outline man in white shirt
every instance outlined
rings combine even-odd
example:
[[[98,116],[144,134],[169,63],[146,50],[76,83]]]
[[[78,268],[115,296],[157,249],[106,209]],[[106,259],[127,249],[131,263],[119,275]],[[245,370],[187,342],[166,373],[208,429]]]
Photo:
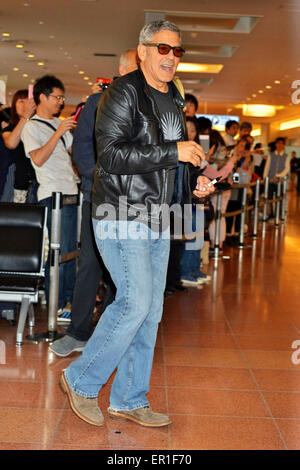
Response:
[[[38,200],[40,204],[48,207],[48,217],[47,222],[49,237],[51,233],[52,192],[58,192],[70,196],[76,196],[78,192],[78,179],[73,169],[70,154],[73,138],[70,130],[76,128],[76,122],[70,117],[62,121],[56,117],[65,101],[63,83],[54,76],[46,75],[35,82],[33,93],[35,102],[37,106],[36,114],[25,124],[21,137],[24,145],[26,156],[31,159],[39,185],[38,192]],[[77,207],[75,199],[72,204],[63,206],[62,210],[61,245],[61,253],[72,251],[76,250],[77,216]],[[75,280],[75,260],[60,265],[60,280],[58,308],[60,313],[65,308],[70,308]],[[49,300],[49,281],[50,261],[48,256],[45,271],[45,289],[47,304]]]
[[[238,121],[230,120],[226,122],[225,128],[225,132],[223,135],[223,137],[226,147],[235,146],[237,141],[233,138],[238,134],[239,130],[239,125]]]

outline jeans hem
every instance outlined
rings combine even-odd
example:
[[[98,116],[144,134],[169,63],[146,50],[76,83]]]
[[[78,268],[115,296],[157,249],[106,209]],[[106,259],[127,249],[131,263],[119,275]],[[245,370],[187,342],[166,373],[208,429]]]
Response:
[[[78,335],[76,335],[72,333],[67,330],[66,333],[66,335],[71,337],[76,340],[84,342],[88,342],[89,338],[90,340],[91,335],[87,337],[81,337]]]
[[[145,404],[138,405],[132,408],[127,408],[129,407],[124,408],[114,407],[110,405],[108,409],[109,412],[109,410],[114,411],[132,411],[146,407],[148,407],[150,406],[149,403],[143,403]]]
[[[97,395],[90,395],[89,393],[85,392],[82,391],[78,389],[73,387],[70,383],[68,379],[67,372],[67,370],[66,369],[64,373],[65,379],[70,389],[75,393],[81,396],[81,397],[93,399],[96,398],[98,398],[98,392]]]

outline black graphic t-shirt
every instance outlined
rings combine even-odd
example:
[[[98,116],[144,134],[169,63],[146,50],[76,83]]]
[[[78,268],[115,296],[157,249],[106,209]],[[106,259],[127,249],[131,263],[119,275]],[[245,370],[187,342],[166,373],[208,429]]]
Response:
[[[177,142],[183,140],[184,132],[180,121],[180,117],[175,104],[174,103],[171,88],[170,86],[167,93],[161,92],[155,89],[150,86],[150,89],[158,109],[163,131],[165,142]],[[167,204],[171,203],[174,188],[174,184],[176,172],[176,168],[168,170],[167,195],[166,200]]]

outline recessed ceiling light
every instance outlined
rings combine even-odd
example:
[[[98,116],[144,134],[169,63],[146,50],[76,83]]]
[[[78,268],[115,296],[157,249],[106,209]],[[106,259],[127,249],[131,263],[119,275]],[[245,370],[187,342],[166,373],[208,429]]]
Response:
[[[50,39],[54,39],[56,37],[54,35],[50,35],[49,37]]]
[[[5,37],[10,37],[10,33],[2,33],[2,36]]]
[[[18,67],[14,67],[13,70],[14,71],[19,71],[19,68]]]
[[[85,80],[89,80],[91,78],[86,76],[82,78]]]
[[[244,105],[243,108],[243,115],[247,116],[266,117],[270,117],[274,116],[276,112],[276,108],[274,106],[266,105]]]
[[[38,66],[42,66],[45,65],[44,62],[41,61],[37,63]]]
[[[263,90],[258,90],[258,93],[262,94],[263,92]]]
[[[279,80],[275,80],[274,83],[276,84],[280,84],[280,81]]]
[[[79,69],[78,74],[82,74],[80,75],[84,74],[84,71],[80,70]]]
[[[266,85],[265,89],[266,88],[267,89],[271,89],[272,87],[270,85]]]
[[[29,58],[34,58],[35,56],[35,55],[31,53],[26,56]]]
[[[252,94],[252,96],[254,99],[257,95],[256,94]]]
[[[44,23],[44,21],[39,21],[39,25],[43,25]]]
[[[28,78],[28,74],[27,73],[23,73],[22,76],[26,78],[27,76]]]
[[[89,81],[91,82],[88,82],[88,85],[93,85],[93,82]]]
[[[222,64],[212,64],[192,63],[185,63],[183,62],[178,64],[177,71],[180,72],[185,72],[206,73],[218,73],[222,70],[223,66]]]
[[[20,44],[16,44],[16,48],[22,48],[25,46],[23,44],[19,43]]]

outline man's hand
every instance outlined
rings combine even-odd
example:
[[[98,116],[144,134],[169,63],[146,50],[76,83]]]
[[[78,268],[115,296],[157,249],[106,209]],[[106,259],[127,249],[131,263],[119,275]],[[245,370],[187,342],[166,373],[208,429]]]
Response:
[[[201,198],[207,196],[215,191],[215,189],[214,185],[207,186],[210,182],[210,179],[204,176],[199,176],[197,179],[197,183],[196,188],[193,192],[193,194],[199,198]]]
[[[193,141],[182,141],[184,142],[179,142],[177,143],[178,153],[178,160],[182,162],[188,163],[188,162],[192,164],[196,167],[201,165],[201,160],[205,162],[206,158],[205,153],[203,149],[200,145]]]
[[[92,90],[92,94],[94,94],[98,93],[102,91],[99,85],[99,82],[95,82],[92,86],[91,88]]]
[[[77,122],[75,121],[73,116],[70,116],[62,121],[59,126],[57,130],[58,134],[62,136],[68,131],[75,128],[77,124]]]

